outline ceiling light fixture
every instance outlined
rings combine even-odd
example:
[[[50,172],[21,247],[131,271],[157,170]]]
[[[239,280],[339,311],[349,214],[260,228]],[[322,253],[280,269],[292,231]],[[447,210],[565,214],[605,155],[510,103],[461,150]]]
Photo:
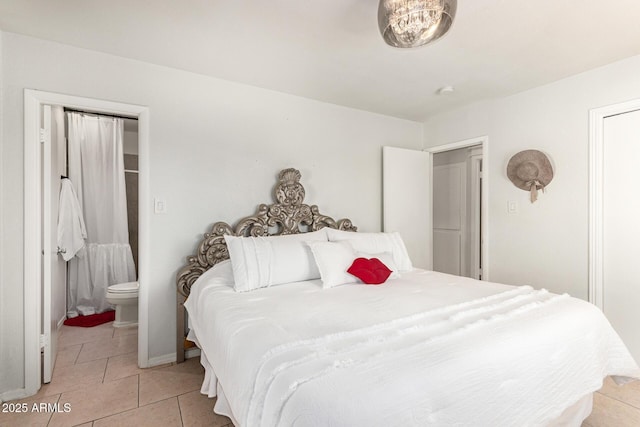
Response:
[[[455,16],[457,5],[457,0],[380,0],[378,11],[378,22],[380,31],[386,43],[394,47],[403,48],[412,48],[422,46],[441,38],[450,29]]]

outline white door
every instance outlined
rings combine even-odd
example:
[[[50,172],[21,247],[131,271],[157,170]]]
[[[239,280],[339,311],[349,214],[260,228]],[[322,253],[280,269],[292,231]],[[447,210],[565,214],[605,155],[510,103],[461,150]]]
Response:
[[[43,383],[50,383],[57,351],[58,330],[65,318],[66,308],[66,264],[61,256],[57,254],[57,235],[58,209],[61,180],[61,175],[66,174],[66,146],[64,138],[64,114],[61,107],[57,106],[53,107],[45,105],[42,110],[41,133],[42,149],[42,231],[42,252],[43,256],[42,275],[42,311]]]
[[[466,198],[467,194],[466,187],[466,163],[454,163],[433,167],[433,269],[440,272],[462,276],[470,276],[467,265],[466,224]]]
[[[431,269],[433,260],[432,255],[432,228],[430,198],[431,194],[431,175],[430,171],[431,161],[430,154],[426,152],[392,147],[383,147],[383,230],[389,232],[397,231],[401,234],[414,267]]]
[[[640,191],[635,173],[640,163],[640,110],[604,118],[603,171],[603,269],[604,282],[603,305],[604,313],[630,350],[636,361],[640,362],[640,308],[640,263],[638,259],[640,252]]]

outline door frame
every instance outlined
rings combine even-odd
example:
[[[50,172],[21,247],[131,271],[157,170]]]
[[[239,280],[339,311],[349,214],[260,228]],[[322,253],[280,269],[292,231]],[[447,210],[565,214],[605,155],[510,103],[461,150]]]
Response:
[[[40,154],[40,109],[43,104],[57,105],[87,111],[138,118],[139,180],[139,254],[138,277],[140,285],[139,300],[138,365],[143,368],[148,366],[148,350],[149,252],[149,233],[150,211],[147,201],[150,200],[149,157],[149,107],[61,94],[30,89],[24,89],[24,250],[23,254],[24,294],[24,334],[25,388],[26,395],[34,394],[41,386],[41,373],[40,342],[42,309],[41,304],[41,238],[42,234],[41,221],[42,214],[40,173],[42,168]]]
[[[489,255],[488,251],[489,243],[489,217],[488,213],[489,187],[488,173],[485,172],[489,169],[489,140],[488,136],[480,136],[473,138],[425,148],[422,150],[430,154],[430,169],[431,173],[429,197],[429,205],[432,210],[433,203],[433,157],[435,154],[478,145],[482,147],[483,174],[482,178],[481,215],[482,242],[481,246],[482,250],[482,280],[489,281]],[[433,242],[433,220],[431,215],[429,230],[431,242]]]
[[[590,302],[602,310],[604,309],[604,257],[603,246],[604,238],[603,215],[604,205],[603,201],[604,145],[604,120],[608,117],[640,110],[640,98],[629,101],[592,109],[589,112],[589,220],[588,297]]]
[[[480,208],[483,204],[480,198],[482,193],[481,188],[483,178],[483,160],[482,155],[470,153],[469,159],[471,163],[471,175],[470,179],[471,185],[470,209],[471,215],[469,238],[471,250],[470,257],[473,262],[470,273],[473,278],[481,280],[482,276],[482,271],[484,264],[482,257],[482,250],[480,250],[480,245],[482,241],[482,229],[481,225],[482,213]]]

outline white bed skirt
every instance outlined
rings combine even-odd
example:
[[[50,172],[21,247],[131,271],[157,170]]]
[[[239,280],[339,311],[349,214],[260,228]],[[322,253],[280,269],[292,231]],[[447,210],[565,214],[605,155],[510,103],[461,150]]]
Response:
[[[564,427],[581,426],[582,422],[589,416],[592,411],[593,397],[593,393],[589,393],[573,405],[565,410],[560,417],[549,424],[548,427]]]
[[[217,378],[215,372],[201,348],[200,357],[200,361],[205,370],[205,376],[201,388],[201,393],[211,398],[217,397],[216,403],[213,410],[217,414],[228,417],[232,422],[234,426],[240,426],[233,414],[223,389]],[[200,346],[195,335],[191,330],[186,338],[195,343],[199,348]]]

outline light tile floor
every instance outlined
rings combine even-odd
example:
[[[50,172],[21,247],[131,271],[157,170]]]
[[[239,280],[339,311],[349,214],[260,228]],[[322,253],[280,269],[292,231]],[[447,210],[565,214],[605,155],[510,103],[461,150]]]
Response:
[[[181,427],[202,426],[220,427],[232,426],[229,419],[212,413],[215,399],[209,399],[198,392],[205,375],[197,357],[182,364],[169,364],[148,369],[140,369],[137,365],[137,328],[114,329],[111,322],[91,328],[63,326],[59,339],[59,349],[51,383],[44,385],[36,395],[13,403],[26,403],[27,413],[0,413],[0,427],[47,426],[87,426],[102,427],[125,426]],[[35,405],[50,404],[39,412],[33,410]],[[66,403],[71,410],[64,413]],[[58,412],[51,412],[52,407],[58,408]]]
[[[137,364],[137,329],[113,329],[111,322],[93,328],[63,327],[59,341],[59,350],[51,384],[43,386],[35,396],[11,403],[25,403],[29,410],[25,413],[0,413],[0,427],[51,426],[111,427],[116,426],[189,427],[194,426],[231,427],[230,419],[212,413],[215,401],[200,394],[199,389],[205,374],[197,359],[191,359],[183,364],[169,364],[148,369],[138,369]],[[601,390],[594,395],[593,411],[582,427],[640,427],[640,381],[619,387],[608,377]],[[33,411],[33,404],[59,407],[59,412],[43,411]],[[66,403],[71,411],[64,412]]]

